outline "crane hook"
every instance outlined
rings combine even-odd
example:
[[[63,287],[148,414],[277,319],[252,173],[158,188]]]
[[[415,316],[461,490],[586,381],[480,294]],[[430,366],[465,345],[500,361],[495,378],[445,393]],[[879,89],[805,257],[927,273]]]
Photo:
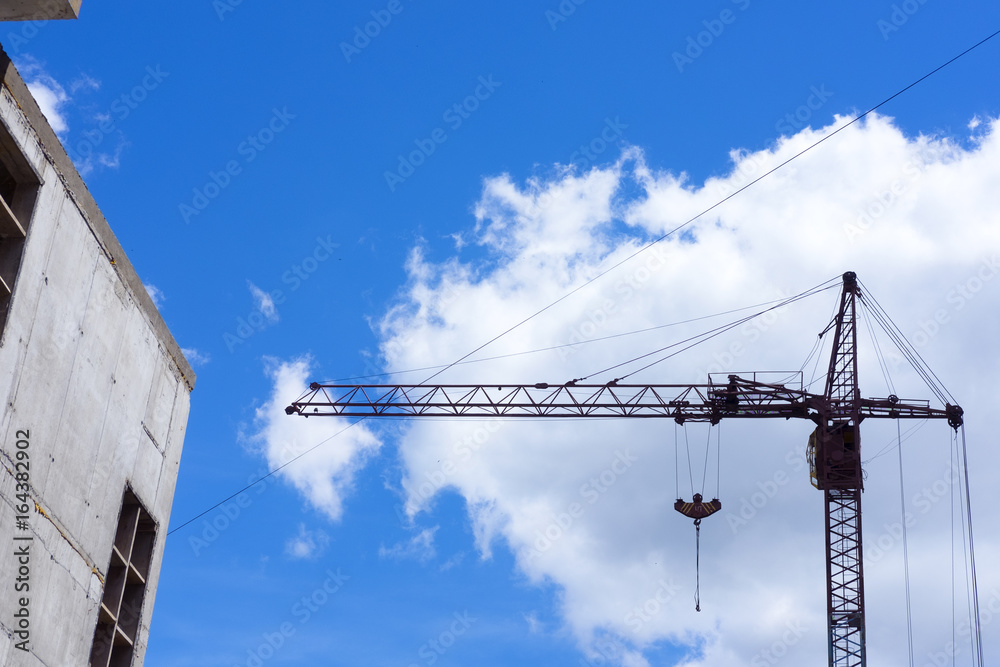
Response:
[[[721,510],[722,502],[717,498],[705,503],[701,494],[694,493],[692,502],[688,503],[679,498],[675,503],[675,509],[682,514],[693,519],[696,530],[696,573],[695,606],[696,612],[700,612],[700,527],[702,519],[707,517]]]

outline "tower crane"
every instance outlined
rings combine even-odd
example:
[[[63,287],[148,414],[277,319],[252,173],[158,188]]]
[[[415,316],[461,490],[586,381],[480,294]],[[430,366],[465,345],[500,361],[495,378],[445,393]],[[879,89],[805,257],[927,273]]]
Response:
[[[860,425],[864,419],[943,419],[956,430],[963,424],[963,409],[947,403],[943,409],[931,407],[928,401],[903,401],[894,395],[883,398],[861,398],[858,385],[856,308],[860,293],[855,272],[846,272],[837,315],[830,325],[834,333],[824,393],[818,394],[783,384],[767,383],[733,374],[724,382],[700,384],[579,384],[575,381],[560,384],[360,385],[311,383],[307,393],[286,408],[287,415],[356,417],[543,418],[659,418],[716,424],[723,419],[795,418],[811,420],[816,426],[806,446],[812,484],[824,493],[827,585],[827,614],[830,667],[866,667],[866,656],[861,497],[863,486]]]

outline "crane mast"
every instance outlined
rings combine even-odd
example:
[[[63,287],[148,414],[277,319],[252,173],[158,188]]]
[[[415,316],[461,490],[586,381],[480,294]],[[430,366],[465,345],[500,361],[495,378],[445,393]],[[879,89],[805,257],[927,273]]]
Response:
[[[866,667],[861,501],[863,482],[860,451],[860,423],[867,418],[915,419],[944,419],[956,430],[963,422],[963,410],[955,404],[933,409],[927,401],[902,402],[895,396],[861,399],[858,384],[856,309],[859,290],[856,275],[848,271],[844,274],[838,314],[824,334],[832,328],[834,335],[824,394],[814,394],[786,383],[767,383],[733,374],[720,383],[692,384],[608,384],[546,383],[524,384],[388,385],[310,384],[308,393],[285,408],[288,415],[357,417],[544,418],[669,418],[681,423],[688,421],[717,423],[723,419],[796,418],[812,420],[816,426],[806,446],[812,484],[824,492],[829,650],[829,667]]]
[[[831,411],[818,426],[814,443],[820,449],[811,448],[809,452],[816,472],[815,485],[824,491],[826,512],[825,521],[827,581],[827,607],[829,662],[831,667],[866,667],[866,655],[861,510],[862,475],[860,453],[860,431],[861,411],[857,369],[856,302],[858,287],[855,273],[845,273],[838,315],[835,319],[831,358],[824,396]]]

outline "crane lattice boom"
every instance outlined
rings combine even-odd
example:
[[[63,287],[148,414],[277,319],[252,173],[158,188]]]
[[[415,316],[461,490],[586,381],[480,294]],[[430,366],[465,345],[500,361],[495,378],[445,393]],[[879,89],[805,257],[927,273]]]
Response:
[[[378,417],[525,418],[671,418],[677,421],[717,422],[724,418],[804,418],[818,423],[838,417],[840,405],[823,396],[780,384],[769,384],[730,375],[726,384],[594,384],[406,385],[310,384],[310,392],[286,408],[286,413],[306,416]],[[891,397],[860,399],[857,411],[861,419],[873,417],[915,419],[944,418],[961,423],[961,411],[955,406],[932,408],[927,401],[904,401]]]

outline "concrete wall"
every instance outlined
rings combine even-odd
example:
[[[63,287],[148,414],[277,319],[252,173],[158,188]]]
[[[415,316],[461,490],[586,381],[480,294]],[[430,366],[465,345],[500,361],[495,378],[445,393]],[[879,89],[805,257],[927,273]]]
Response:
[[[5,54],[0,51],[0,119],[41,181],[28,230],[18,275],[0,342],[0,627],[0,664],[58,667],[87,666],[124,489],[129,486],[158,525],[136,647],[136,665],[142,665],[194,381],[194,375],[85,186]],[[28,451],[31,508],[27,531],[17,527],[18,469],[20,451]],[[29,599],[29,652],[17,649],[17,614],[21,595]],[[15,592],[20,565],[15,550],[27,543],[30,592]],[[20,431],[29,432],[27,448],[17,448]]]
[[[82,0],[0,0],[0,20],[9,21],[63,19],[74,19],[78,17]]]

